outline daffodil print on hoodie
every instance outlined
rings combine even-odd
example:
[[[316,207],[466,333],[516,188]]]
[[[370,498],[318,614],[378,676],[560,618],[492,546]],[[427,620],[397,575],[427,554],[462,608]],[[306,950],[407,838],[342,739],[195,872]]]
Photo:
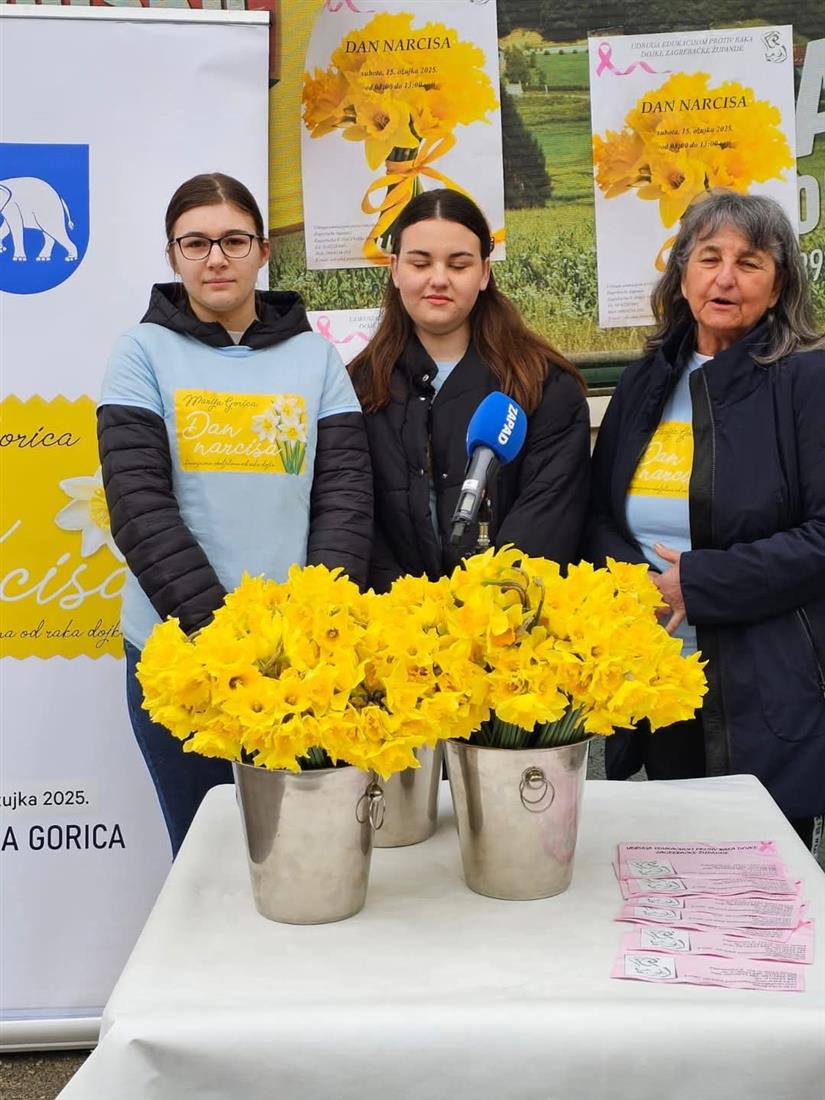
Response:
[[[278,395],[263,413],[252,417],[252,430],[260,439],[274,445],[281,459],[285,474],[300,474],[303,468],[306,451],[307,435],[305,403],[299,395]]]
[[[304,472],[308,436],[305,399],[299,394],[260,394],[215,392],[200,390],[176,390],[177,439],[183,470],[215,472],[234,471],[299,475]]]

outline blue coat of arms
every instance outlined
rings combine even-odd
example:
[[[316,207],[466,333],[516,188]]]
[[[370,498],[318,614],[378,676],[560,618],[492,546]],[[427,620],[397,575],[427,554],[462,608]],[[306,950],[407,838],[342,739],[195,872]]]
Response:
[[[71,277],[85,257],[89,236],[89,145],[0,143],[0,290],[20,294],[38,293],[54,288]]]

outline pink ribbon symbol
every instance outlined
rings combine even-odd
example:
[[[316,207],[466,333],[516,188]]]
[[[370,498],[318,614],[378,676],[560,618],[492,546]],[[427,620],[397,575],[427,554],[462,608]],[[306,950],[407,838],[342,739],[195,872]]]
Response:
[[[336,345],[345,344],[354,339],[360,339],[365,343],[369,343],[369,337],[360,331],[352,332],[340,339],[335,338],[331,329],[331,323],[329,317],[325,315],[322,315],[317,318],[316,325],[316,332],[331,343]]]
[[[630,75],[637,67],[650,74],[656,74],[657,70],[653,69],[646,61],[633,62],[626,70],[617,70],[612,61],[612,48],[609,43],[603,42],[599,44],[598,54],[599,64],[595,74],[600,77],[605,70],[611,72],[615,75],[620,76]],[[669,70],[663,70],[663,72],[669,72]]]

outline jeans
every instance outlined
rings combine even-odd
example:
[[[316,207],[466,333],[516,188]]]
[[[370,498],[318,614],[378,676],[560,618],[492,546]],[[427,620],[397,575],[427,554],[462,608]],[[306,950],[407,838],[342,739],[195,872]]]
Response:
[[[196,812],[207,791],[218,784],[233,783],[232,767],[228,761],[205,757],[183,750],[183,744],[164,727],[152,721],[147,711],[142,708],[143,694],[135,669],[140,657],[140,650],[125,641],[127,702],[129,715],[135,737],[151,776],[169,835],[173,857],[176,856]]]

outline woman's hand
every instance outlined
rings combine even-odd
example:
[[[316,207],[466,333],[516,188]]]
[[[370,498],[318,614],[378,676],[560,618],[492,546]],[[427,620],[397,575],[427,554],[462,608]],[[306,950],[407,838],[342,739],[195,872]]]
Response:
[[[654,546],[655,553],[665,561],[670,563],[670,567],[660,574],[653,574],[651,578],[658,589],[663,599],[670,609],[670,616],[664,628],[671,635],[686,618],[686,612],[681,588],[680,575],[680,565],[681,551],[674,550],[657,542]],[[664,616],[668,613],[664,610],[660,613]]]

